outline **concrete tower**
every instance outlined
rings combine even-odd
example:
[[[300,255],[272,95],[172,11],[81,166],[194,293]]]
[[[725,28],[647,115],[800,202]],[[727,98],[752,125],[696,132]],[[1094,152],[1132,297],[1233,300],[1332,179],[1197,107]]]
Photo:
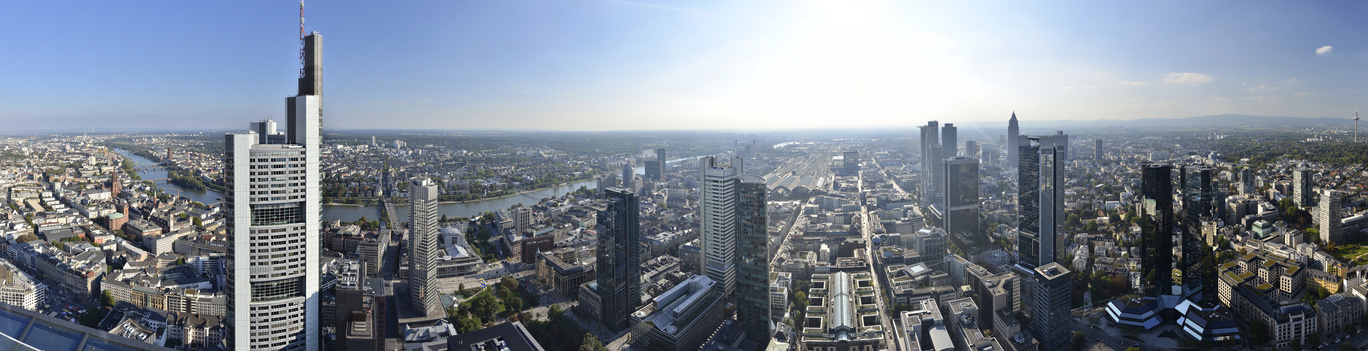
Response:
[[[438,191],[436,184],[429,178],[413,178],[409,183],[411,235],[409,251],[409,283],[411,304],[415,311],[427,315],[443,315],[443,310],[439,298],[439,287],[437,281],[437,260],[442,249],[438,243],[439,228]]]
[[[1317,221],[1322,242],[1341,244],[1343,239],[1343,232],[1341,219],[1342,213],[1341,195],[1338,191],[1328,189],[1322,191],[1319,208],[1316,212]]]
[[[744,161],[739,157],[733,157],[731,165],[723,166],[717,163],[715,157],[709,156],[700,159],[701,207],[701,219],[702,269],[705,275],[721,284],[724,294],[731,294],[734,289],[736,277],[735,260],[735,252],[737,244],[736,229],[737,225],[736,210],[737,177],[744,173]]]
[[[958,137],[957,128],[951,123],[946,123],[942,129],[942,139],[941,141],[943,149],[942,157],[946,159],[958,156]]]
[[[755,175],[742,175],[737,178],[736,217],[737,227],[737,286],[736,290],[737,312],[737,319],[746,333],[746,338],[763,345],[771,338],[770,302],[769,255],[767,223],[767,210],[766,183],[763,178]]]
[[[1299,168],[1294,170],[1293,179],[1293,200],[1296,205],[1303,208],[1311,206],[1313,202],[1313,196],[1311,183],[1312,179],[1309,168]]]
[[[1039,350],[1063,350],[1067,348],[1071,332],[1069,324],[1070,316],[1071,286],[1072,272],[1055,261],[1033,269],[1034,277],[1034,285],[1031,290],[1033,295],[1031,330],[1039,342]]]
[[[255,350],[319,350],[319,293],[320,209],[319,173],[321,104],[321,35],[314,33],[302,38],[304,69],[299,80],[299,94],[287,99],[287,120],[284,140],[279,143],[261,143],[262,138],[253,131],[225,134],[225,171],[227,175],[224,207],[230,250],[226,261],[228,305],[225,342],[230,349]]]

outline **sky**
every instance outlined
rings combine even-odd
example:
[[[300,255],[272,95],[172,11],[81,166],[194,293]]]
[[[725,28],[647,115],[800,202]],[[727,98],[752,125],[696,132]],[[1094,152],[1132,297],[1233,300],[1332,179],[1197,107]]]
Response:
[[[323,109],[325,129],[439,129],[590,130],[903,128],[934,120],[961,122],[1005,121],[1014,111],[1022,121],[1169,118],[1219,114],[1350,118],[1368,94],[1367,1],[1166,1],[1144,2],[1082,1],[658,1],[630,0],[482,1],[312,1],[304,8],[305,28],[323,35]],[[290,1],[56,1],[0,1],[0,132],[69,129],[219,130],[245,128],[250,120],[284,117],[285,97],[295,95],[299,64],[299,4]]]

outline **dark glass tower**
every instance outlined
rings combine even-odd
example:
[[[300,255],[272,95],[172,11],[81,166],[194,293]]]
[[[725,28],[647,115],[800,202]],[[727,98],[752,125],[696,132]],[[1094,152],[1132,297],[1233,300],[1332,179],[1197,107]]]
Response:
[[[979,216],[980,212],[978,160],[970,157],[957,157],[944,160],[946,185],[945,229],[950,235],[963,234],[978,234],[980,230],[979,225]]]
[[[1148,224],[1142,231],[1141,249],[1142,261],[1142,281],[1148,285],[1144,290],[1145,294],[1154,296],[1171,294],[1168,288],[1172,286],[1172,243],[1174,228],[1172,166],[1165,164],[1144,164],[1142,168],[1142,178],[1143,214],[1149,218]]]
[[[598,237],[596,272],[602,313],[601,320],[604,325],[613,330],[620,330],[626,327],[629,315],[639,307],[641,298],[640,286],[641,276],[639,203],[634,193],[630,189],[616,188],[609,188],[605,190],[608,203],[605,209],[597,213]]]
[[[746,337],[762,345],[770,339],[770,318],[769,267],[766,201],[766,184],[763,178],[753,175],[742,175],[737,178],[738,184],[736,194],[737,266],[737,320],[746,332]]]
[[[1214,289],[1214,268],[1210,265],[1203,266],[1202,262],[1210,253],[1204,242],[1201,229],[1203,221],[1212,221],[1219,217],[1220,201],[1216,183],[1214,177],[1216,172],[1209,166],[1185,166],[1181,168],[1180,176],[1183,194],[1183,218],[1182,259],[1181,264],[1183,293],[1184,297],[1196,302],[1202,302],[1201,306],[1211,306],[1215,301],[1215,292],[1207,289]]]
[[[1018,162],[1018,261],[1023,267],[1034,268],[1056,261],[1058,248],[1056,237],[1064,220],[1063,196],[1064,180],[1064,162],[1058,159],[1063,152],[1063,142],[1068,136],[1062,134],[1035,137],[1019,136],[1017,140]]]

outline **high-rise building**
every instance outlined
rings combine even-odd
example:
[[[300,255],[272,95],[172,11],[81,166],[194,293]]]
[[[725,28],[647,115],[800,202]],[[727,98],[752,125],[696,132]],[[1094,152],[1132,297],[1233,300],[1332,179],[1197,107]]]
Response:
[[[974,158],[978,157],[980,152],[980,148],[978,142],[971,140],[967,140],[964,142],[965,146],[963,153],[963,157],[970,157]]]
[[[515,236],[522,236],[531,230],[532,212],[531,208],[525,206],[521,206],[512,210],[513,214],[514,226],[516,232]]]
[[[746,338],[763,345],[771,337],[769,260],[766,183],[762,177],[754,175],[742,175],[737,178],[736,215],[737,244],[736,253],[737,286],[736,290],[737,312],[737,320],[746,332]]]
[[[1040,350],[1063,350],[1067,348],[1069,341],[1069,337],[1072,333],[1069,323],[1071,319],[1070,312],[1072,272],[1057,262],[1051,262],[1034,269],[1034,285],[1032,289],[1033,299],[1031,322],[1030,329],[1038,341]]]
[[[941,142],[943,149],[942,157],[947,159],[958,156],[958,145],[957,128],[951,123],[946,123],[942,129],[942,135]]]
[[[411,304],[415,311],[427,315],[442,314],[443,309],[439,299],[439,292],[437,280],[437,260],[443,249],[438,244],[439,229],[438,198],[438,190],[436,184],[429,177],[411,179],[409,186],[410,198],[410,207],[411,236],[409,251],[409,283]]]
[[[1018,167],[1018,163],[1019,161],[1017,140],[1020,135],[1018,122],[1017,118],[1013,112],[1009,121],[1008,129],[1006,137],[1006,149],[1008,149],[1008,161],[1013,168]]]
[[[950,235],[979,234],[979,217],[980,209],[978,160],[970,157],[955,157],[944,160],[946,185],[945,229]]]
[[[1056,144],[1057,155],[1055,156],[1062,162],[1068,162],[1070,159],[1068,150],[1069,148],[1069,136],[1062,131],[1057,131],[1055,136],[1056,140],[1055,144]]]
[[[1141,281],[1153,285],[1144,290],[1148,295],[1155,296],[1171,294],[1169,290],[1172,285],[1172,244],[1174,229],[1174,218],[1172,173],[1173,167],[1167,164],[1144,164],[1142,168],[1142,214],[1151,219],[1152,227],[1143,229],[1140,245],[1142,260]]]
[[[655,148],[656,160],[657,160],[662,162],[662,166],[667,160],[666,148],[658,148],[656,150]]]
[[[1308,207],[1312,205],[1313,200],[1312,187],[1311,183],[1312,179],[1309,168],[1299,168],[1294,171],[1293,184],[1293,200],[1296,205],[1300,207]]]
[[[226,261],[228,302],[226,343],[230,349],[271,350],[317,350],[321,347],[319,339],[319,294],[320,209],[319,172],[321,105],[321,35],[313,33],[303,38],[303,63],[298,94],[287,99],[287,118],[285,136],[280,144],[263,144],[255,132],[225,134],[225,175],[226,187],[224,208],[230,250]]]
[[[1105,150],[1103,140],[1099,138],[1095,139],[1094,156],[1094,160],[1101,160],[1104,156]]]
[[[608,203],[605,209],[597,213],[598,237],[596,270],[598,291],[600,299],[601,322],[610,329],[616,331],[626,328],[629,315],[641,306],[640,221],[639,202],[636,196],[630,189],[610,188],[605,191]]]
[[[635,190],[634,183],[634,178],[635,173],[634,164],[629,160],[622,165],[622,174],[621,181],[622,179],[621,187],[631,190]]]
[[[1224,203],[1215,180],[1216,171],[1209,166],[1198,165],[1180,167],[1180,182],[1183,193],[1183,217],[1182,258],[1180,266],[1182,273],[1183,297],[1198,303],[1202,306],[1215,306],[1215,276],[1203,269],[1201,261],[1211,253],[1202,236],[1203,223],[1220,218],[1221,205]]]
[[[1017,142],[1018,166],[1018,258],[1021,265],[1029,269],[1056,261],[1059,248],[1056,242],[1064,221],[1064,161],[1057,156],[1062,153],[1062,142],[1066,141],[1058,135],[1047,136],[1018,136]]]
[[[929,121],[926,126],[920,126],[920,144],[921,168],[919,200],[922,206],[927,206],[936,202],[935,195],[936,184],[934,182],[934,177],[937,161],[942,158],[935,154],[939,152],[939,138],[940,134],[938,121]]]
[[[735,287],[736,274],[735,263],[735,252],[737,244],[737,212],[736,207],[737,177],[744,174],[744,161],[739,157],[734,157],[730,165],[724,166],[717,163],[715,157],[709,156],[700,159],[700,172],[701,194],[700,199],[701,217],[702,269],[704,274],[721,284],[722,292],[728,295],[732,293]]]
[[[1342,244],[1343,236],[1341,217],[1342,204],[1341,195],[1337,190],[1327,189],[1322,191],[1319,208],[1316,213],[1320,236],[1321,241],[1327,244],[1331,243]]]
[[[1256,189],[1251,167],[1245,167],[1239,170],[1239,194],[1243,196],[1255,193]]]
[[[842,172],[848,175],[858,175],[860,168],[860,164],[859,153],[856,151],[846,151],[842,153]]]
[[[646,160],[644,163],[644,173],[643,178],[644,180],[659,181],[664,181],[662,161],[652,160]]]

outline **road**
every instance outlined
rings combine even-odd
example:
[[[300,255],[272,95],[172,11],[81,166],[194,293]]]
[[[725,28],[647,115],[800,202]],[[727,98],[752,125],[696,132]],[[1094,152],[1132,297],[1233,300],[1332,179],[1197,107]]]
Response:
[[[865,253],[866,265],[869,267],[875,292],[876,304],[879,309],[880,322],[884,327],[884,349],[897,350],[897,339],[898,331],[892,330],[894,326],[887,311],[891,311],[890,305],[883,299],[885,290],[881,285],[874,263],[872,240],[872,225],[868,208],[864,203],[861,203],[860,211],[861,219],[861,234],[866,244]],[[857,182],[857,189],[863,191],[862,174]]]

